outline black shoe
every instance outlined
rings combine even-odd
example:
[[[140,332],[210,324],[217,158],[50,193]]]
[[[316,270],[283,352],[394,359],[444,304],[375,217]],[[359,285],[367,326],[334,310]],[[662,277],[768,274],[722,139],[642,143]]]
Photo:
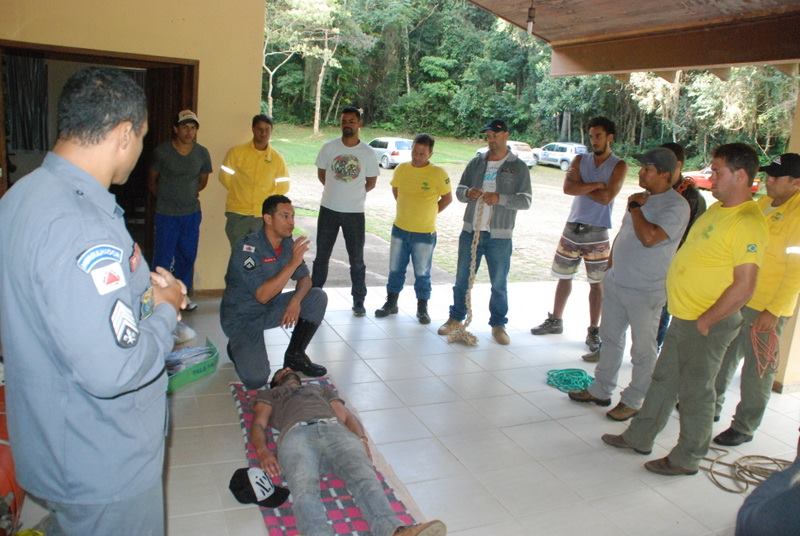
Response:
[[[713,442],[720,445],[727,446],[737,446],[750,441],[754,438],[752,435],[739,432],[731,427],[714,437]]]
[[[398,293],[389,292],[385,303],[381,308],[375,310],[375,318],[383,318],[388,316],[392,314],[397,314],[398,310],[397,303],[399,295]]]
[[[363,298],[361,299],[354,299],[354,301],[352,309],[354,316],[359,317],[364,317],[366,314],[366,310],[364,306],[364,302]]]
[[[427,308],[427,300],[422,300],[418,300],[417,311],[416,316],[419,322],[426,325],[430,323],[431,319],[428,313]]]
[[[327,372],[326,368],[311,362],[310,358],[306,355],[305,351],[319,325],[301,318],[295,326],[287,349],[284,358],[284,362],[283,366],[287,367],[311,377],[317,377],[325,375]]]

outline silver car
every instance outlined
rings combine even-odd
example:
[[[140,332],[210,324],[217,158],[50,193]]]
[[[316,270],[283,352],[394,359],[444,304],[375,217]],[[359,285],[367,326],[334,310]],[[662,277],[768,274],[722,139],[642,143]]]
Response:
[[[411,161],[411,151],[413,140],[404,138],[386,137],[373,139],[369,144],[375,153],[380,166],[386,169],[393,168],[402,163]]]
[[[512,153],[513,153],[529,167],[529,168],[536,164],[536,158],[531,147],[528,143],[518,141],[508,140],[507,144]],[[480,156],[484,154],[488,151],[488,147],[484,147],[476,150],[476,156]]]
[[[540,148],[533,149],[533,154],[537,164],[543,164],[557,166],[563,171],[567,171],[573,159],[579,154],[584,154],[588,152],[587,146],[578,143],[566,142],[554,142],[546,145]]]

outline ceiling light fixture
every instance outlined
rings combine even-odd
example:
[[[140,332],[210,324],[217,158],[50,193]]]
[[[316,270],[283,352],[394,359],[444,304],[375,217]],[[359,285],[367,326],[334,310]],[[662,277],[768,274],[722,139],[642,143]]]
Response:
[[[531,4],[528,10],[527,23],[527,35],[533,35],[533,30],[535,19],[535,9],[533,0],[531,0]]]

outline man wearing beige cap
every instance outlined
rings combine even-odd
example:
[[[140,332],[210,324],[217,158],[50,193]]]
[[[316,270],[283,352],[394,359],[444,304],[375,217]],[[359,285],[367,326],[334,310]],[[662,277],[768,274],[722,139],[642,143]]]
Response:
[[[173,272],[176,278],[181,280],[190,292],[193,287],[193,271],[198,248],[201,214],[199,194],[206,186],[212,167],[208,149],[195,142],[200,121],[194,111],[186,109],[177,114],[172,130],[172,139],[156,147],[148,176],[148,185],[151,192],[156,198],[154,267],[161,266]],[[187,312],[196,309],[197,305],[189,301]]]

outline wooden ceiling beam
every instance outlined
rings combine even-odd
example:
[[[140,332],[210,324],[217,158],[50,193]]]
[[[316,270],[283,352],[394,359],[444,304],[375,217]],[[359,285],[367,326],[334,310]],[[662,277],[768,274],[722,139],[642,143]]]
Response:
[[[555,76],[568,76],[592,74],[613,74],[646,71],[668,71],[694,69],[722,69],[737,65],[758,64],[777,64],[796,63],[800,61],[800,12],[780,17],[707,28],[589,43],[553,47],[551,74]]]

